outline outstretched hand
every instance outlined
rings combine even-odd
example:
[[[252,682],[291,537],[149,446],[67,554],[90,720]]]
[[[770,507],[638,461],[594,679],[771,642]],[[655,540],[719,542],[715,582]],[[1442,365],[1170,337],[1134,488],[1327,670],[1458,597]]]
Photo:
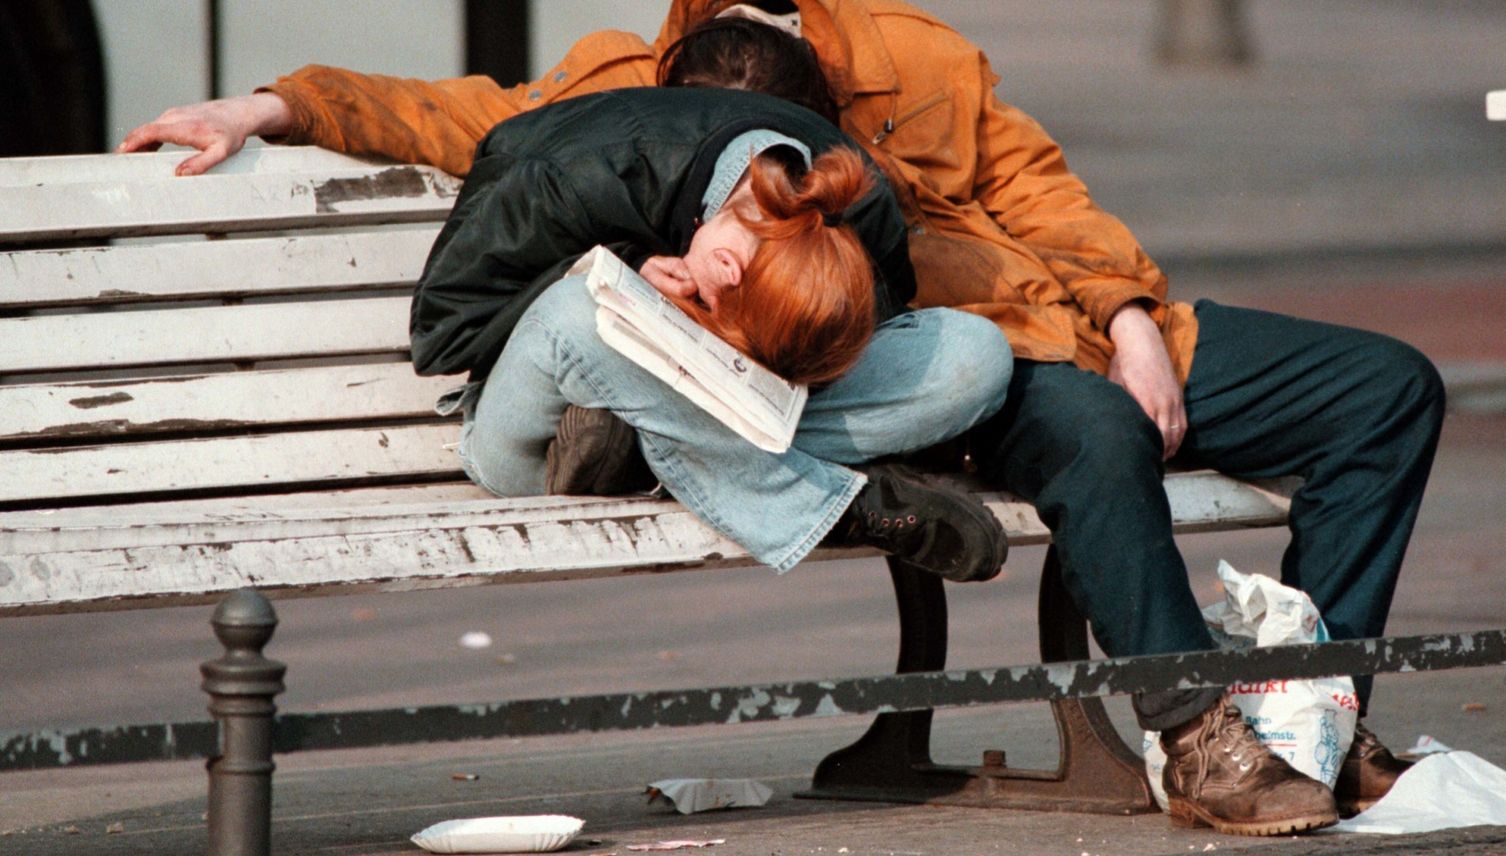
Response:
[[[179,163],[174,172],[180,176],[200,175],[242,149],[248,137],[253,135],[274,136],[287,133],[291,128],[292,114],[286,103],[277,95],[265,92],[170,108],[155,120],[132,130],[115,150],[119,153],[155,151],[167,143],[199,149],[199,153]]]
[[[1132,303],[1124,306],[1111,319],[1108,333],[1115,346],[1115,352],[1108,367],[1108,379],[1124,388],[1137,402],[1159,429],[1163,440],[1163,459],[1170,459],[1178,450],[1186,432],[1187,418],[1181,386],[1177,379],[1159,328],[1142,307]]]

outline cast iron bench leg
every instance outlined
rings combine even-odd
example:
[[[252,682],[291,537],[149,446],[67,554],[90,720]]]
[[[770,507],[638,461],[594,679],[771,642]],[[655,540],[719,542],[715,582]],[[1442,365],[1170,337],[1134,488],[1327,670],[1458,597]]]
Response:
[[[881,714],[859,741],[824,758],[814,773],[812,787],[799,797],[929,803],[987,807],[1128,814],[1155,810],[1141,758],[1123,743],[1098,698],[1065,700],[1052,703],[1061,753],[1056,770],[1009,769],[1003,751],[987,750],[979,767],[937,765],[930,759],[931,710]],[[943,580],[893,559],[889,563],[898,603],[901,631],[898,673],[944,669],[948,620]],[[1039,633],[1043,662],[1088,658],[1087,625],[1062,584],[1054,546],[1047,551],[1039,604]]]
[[[943,797],[955,790],[954,782],[935,777],[929,751],[932,710],[878,714],[867,732],[856,742],[827,756],[817,767],[810,790],[799,793],[798,797],[909,802],[924,802]],[[897,673],[933,671],[944,668],[947,643],[947,610],[942,578],[891,557],[888,564],[895,591],[901,627]]]

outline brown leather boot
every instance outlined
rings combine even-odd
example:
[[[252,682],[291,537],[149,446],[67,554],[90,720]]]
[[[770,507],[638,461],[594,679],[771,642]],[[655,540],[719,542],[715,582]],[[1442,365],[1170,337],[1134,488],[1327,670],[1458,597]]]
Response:
[[[557,428],[557,435],[546,449],[546,492],[553,495],[615,496],[647,491],[653,488],[656,481],[640,451],[634,430],[609,410],[583,408],[571,404],[566,409]]]
[[[1302,832],[1332,825],[1339,820],[1332,792],[1322,783],[1307,777],[1265,748],[1238,709],[1226,695],[1192,721],[1162,732],[1160,740],[1168,758],[1162,775],[1172,824],[1181,827],[1211,826],[1222,834],[1270,836]]]
[[[1368,809],[1386,795],[1400,775],[1412,766],[1414,762],[1398,760],[1363,723],[1357,723],[1353,742],[1343,763],[1334,790],[1335,798],[1340,812],[1346,816],[1352,816]]]

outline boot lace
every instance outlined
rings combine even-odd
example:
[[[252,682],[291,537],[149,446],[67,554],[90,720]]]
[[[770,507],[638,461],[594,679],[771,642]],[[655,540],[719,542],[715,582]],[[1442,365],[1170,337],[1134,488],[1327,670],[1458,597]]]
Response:
[[[1197,753],[1198,764],[1195,777],[1196,791],[1200,793],[1212,770],[1215,749],[1227,755],[1237,764],[1241,775],[1249,771],[1260,754],[1267,751],[1254,732],[1244,721],[1242,712],[1233,703],[1225,701],[1216,715],[1218,720],[1208,725],[1208,751]]]
[[[1217,741],[1223,753],[1229,755],[1233,761],[1239,764],[1240,773],[1248,772],[1252,767],[1256,758],[1267,751],[1252,728],[1246,723],[1239,708],[1231,703],[1225,703],[1220,713],[1222,720],[1217,727]]]

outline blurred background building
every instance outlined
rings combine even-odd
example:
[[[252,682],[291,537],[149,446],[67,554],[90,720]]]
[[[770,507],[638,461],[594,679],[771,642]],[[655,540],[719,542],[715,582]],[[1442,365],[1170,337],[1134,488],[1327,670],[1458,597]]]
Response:
[[[1506,87],[1506,3],[1494,0],[1060,0],[1047,4],[1016,0],[915,0],[982,46],[1001,77],[998,93],[1044,123],[1102,204],[1128,222],[1157,259],[1245,260],[1326,252],[1335,247],[1373,254],[1445,249],[1470,257],[1506,249],[1506,128],[1483,119],[1484,92]],[[481,72],[508,84],[542,75],[581,34],[606,27],[654,37],[668,2],[641,0],[110,0],[5,0],[0,10],[0,141],[4,154],[104,150],[169,106],[245,92],[310,62],[426,79]]]
[[[0,96],[4,111],[6,153],[82,151],[77,130],[68,135],[20,129],[86,125],[93,150],[100,150],[169,106],[247,92],[279,75],[313,62],[401,76],[440,78],[480,72],[512,84],[553,63],[580,34],[606,26],[654,35],[664,10],[645,0],[573,0],[554,4],[533,0],[211,0],[8,0],[0,6]]]

